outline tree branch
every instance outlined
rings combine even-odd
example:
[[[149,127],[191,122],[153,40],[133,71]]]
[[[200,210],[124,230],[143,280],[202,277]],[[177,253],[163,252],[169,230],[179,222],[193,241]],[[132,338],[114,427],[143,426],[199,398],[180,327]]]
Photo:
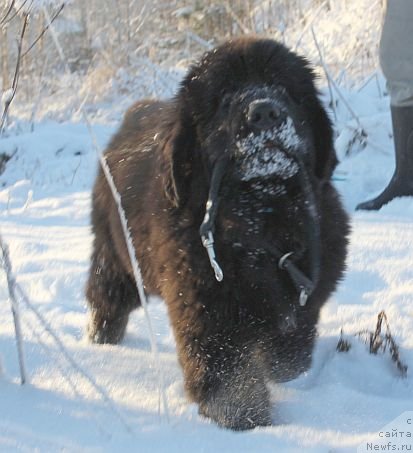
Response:
[[[26,374],[23,349],[23,343],[17,298],[16,295],[16,282],[13,275],[11,262],[9,256],[8,246],[5,244],[0,235],[0,248],[2,252],[2,262],[6,275],[8,284],[8,288],[11,304],[11,308],[13,316],[17,346],[21,380],[22,386],[26,381]]]
[[[17,43],[18,48],[16,64],[12,85],[12,93],[9,99],[7,99],[5,105],[4,109],[0,123],[0,136],[2,135],[5,125],[9,109],[12,102],[15,96],[17,89],[20,75],[21,57],[22,44],[27,27],[29,14],[25,13],[24,15],[22,28],[19,39]]]
[[[45,26],[41,32],[28,48],[22,53],[21,58],[24,58],[32,49],[37,43],[45,34],[49,28],[50,26],[57,18],[66,6],[66,3],[62,3],[62,4],[53,16],[48,24]]]
[[[11,12],[15,3],[15,0],[12,0],[12,1],[6,12],[4,16],[0,21],[0,26],[1,26],[6,23],[7,20],[9,15]]]
[[[22,11],[26,4],[29,0],[25,0],[19,8],[17,8],[13,15],[9,18],[7,20],[7,17],[11,11],[15,3],[15,0],[13,0],[10,9],[10,11],[8,11],[6,17],[2,20],[9,22],[10,22]],[[31,4],[30,5],[27,9],[27,11],[29,11],[32,5],[34,0],[31,0]],[[3,24],[3,21],[2,21],[0,25]]]

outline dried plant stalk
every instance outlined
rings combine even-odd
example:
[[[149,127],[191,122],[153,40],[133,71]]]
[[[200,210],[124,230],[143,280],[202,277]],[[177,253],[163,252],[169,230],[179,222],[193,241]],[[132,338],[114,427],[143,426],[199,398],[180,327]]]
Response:
[[[406,377],[408,368],[406,364],[401,360],[398,346],[391,333],[389,323],[386,315],[384,311],[381,311],[378,315],[375,330],[374,332],[367,330],[362,330],[354,335],[363,340],[366,344],[369,343],[369,353],[375,355],[379,353],[385,353],[387,349],[390,354],[392,362],[395,364],[402,377]],[[343,338],[343,329],[341,329],[340,339],[339,340],[336,348],[338,352],[346,352],[350,349],[351,345],[348,341]],[[383,328],[383,322],[384,320],[385,328]]]

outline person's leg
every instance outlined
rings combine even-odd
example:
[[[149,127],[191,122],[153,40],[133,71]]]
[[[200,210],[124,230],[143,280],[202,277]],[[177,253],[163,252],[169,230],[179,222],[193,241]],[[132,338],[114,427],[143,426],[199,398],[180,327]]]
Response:
[[[391,110],[395,151],[395,169],[394,174],[388,185],[378,197],[358,205],[356,209],[377,210],[396,197],[405,196],[413,196],[413,0],[408,0],[388,1],[380,45],[380,61],[383,72],[386,78],[391,101]]]

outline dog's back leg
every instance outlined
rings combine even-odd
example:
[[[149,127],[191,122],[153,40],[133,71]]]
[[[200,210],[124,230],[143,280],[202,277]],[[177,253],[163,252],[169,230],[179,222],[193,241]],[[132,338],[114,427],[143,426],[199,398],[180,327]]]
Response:
[[[87,335],[92,342],[101,344],[106,343],[116,344],[122,340],[125,332],[130,312],[140,305],[140,299],[133,279],[124,269],[117,256],[110,238],[105,237],[99,232],[95,238],[90,270],[86,291],[90,313]]]

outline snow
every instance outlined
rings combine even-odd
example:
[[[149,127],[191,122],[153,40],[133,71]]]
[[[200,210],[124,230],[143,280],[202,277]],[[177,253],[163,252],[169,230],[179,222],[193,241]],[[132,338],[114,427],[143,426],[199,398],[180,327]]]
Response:
[[[243,180],[247,181],[254,178],[277,175],[284,179],[288,179],[297,173],[299,166],[287,153],[289,151],[294,152],[299,151],[301,141],[296,132],[292,119],[288,116],[286,121],[275,130],[269,130],[261,131],[258,135],[252,132],[242,139],[236,142],[238,157],[240,161],[241,171]]]
[[[89,224],[90,195],[98,160],[85,124],[73,120],[60,123],[44,120],[30,133],[23,123],[19,130],[0,140],[0,152],[13,155],[0,179],[0,232],[10,248],[10,255],[17,280],[35,308],[58,336],[77,366],[70,362],[33,312],[24,303],[20,306],[29,384],[20,387],[14,331],[5,275],[0,273],[0,451],[150,452],[329,452],[354,451],[362,441],[374,438],[374,433],[413,407],[413,230],[412,225],[413,197],[395,200],[377,212],[355,212],[357,203],[378,194],[391,177],[394,167],[388,97],[384,96],[383,79],[373,79],[360,90],[343,91],[367,135],[365,141],[358,132],[360,127],[343,104],[338,100],[336,146],[341,162],[335,174],[335,183],[352,218],[351,242],[345,279],[322,311],[313,364],[309,372],[290,382],[273,386],[273,426],[242,433],[222,430],[197,415],[197,408],[185,400],[181,370],[177,362],[174,341],[162,300],[151,300],[149,308],[158,345],[170,415],[168,421],[160,402],[157,374],[143,311],[133,312],[123,344],[116,346],[92,346],[85,341],[84,334],[87,318],[84,291],[92,239]],[[407,378],[401,378],[388,353],[371,356],[366,345],[353,335],[365,329],[374,331],[377,315],[385,309],[392,333],[400,349],[401,360],[409,366]],[[92,125],[100,144],[104,145],[114,130],[113,125],[102,122]],[[341,329],[352,347],[347,353],[335,351]]]
[[[7,104],[12,100],[14,90],[11,88],[9,88],[2,93],[1,96],[0,101],[1,99],[0,106],[2,107]]]

